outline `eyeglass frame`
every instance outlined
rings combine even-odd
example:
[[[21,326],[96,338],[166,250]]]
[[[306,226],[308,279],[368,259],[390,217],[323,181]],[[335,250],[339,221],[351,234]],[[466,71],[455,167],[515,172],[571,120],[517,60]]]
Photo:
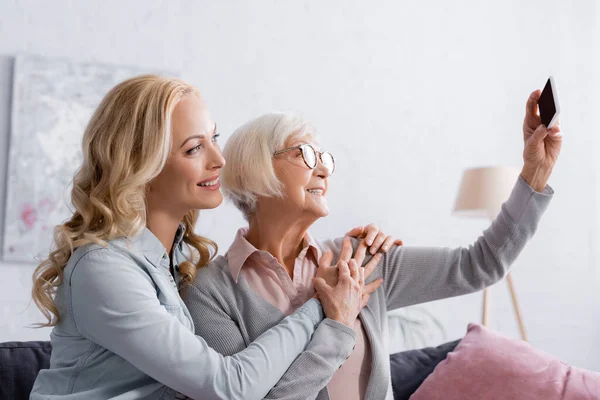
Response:
[[[304,143],[299,145],[280,150],[274,152],[272,156],[275,156],[297,149],[301,150],[302,158],[306,166],[311,169],[315,169],[318,165],[319,159],[325,167],[324,161],[323,163],[322,155],[326,153],[331,157],[333,163],[332,170],[328,172],[330,175],[334,173],[335,169],[335,159],[333,155],[328,151],[320,151],[315,149],[312,145],[307,143]],[[304,156],[304,151],[302,151],[302,146],[307,146],[311,148],[315,154],[316,158],[316,163],[314,167],[309,165],[306,160]]]

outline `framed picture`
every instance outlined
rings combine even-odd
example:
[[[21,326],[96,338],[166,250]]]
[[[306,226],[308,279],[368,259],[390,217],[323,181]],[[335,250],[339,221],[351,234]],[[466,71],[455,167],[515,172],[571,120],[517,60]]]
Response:
[[[3,242],[3,260],[9,261],[35,262],[37,258],[47,256],[53,242],[53,228],[71,216],[70,195],[72,179],[82,160],[81,142],[84,130],[93,111],[107,92],[118,83],[133,76],[150,73],[168,76],[177,76],[166,72],[133,67],[77,62],[27,55],[18,55],[15,60],[12,106],[12,112]]]

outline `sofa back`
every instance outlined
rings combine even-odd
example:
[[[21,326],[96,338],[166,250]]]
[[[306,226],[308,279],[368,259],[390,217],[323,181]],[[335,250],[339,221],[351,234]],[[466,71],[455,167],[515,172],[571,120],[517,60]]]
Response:
[[[49,368],[50,361],[51,347],[50,342],[38,341],[33,341],[29,342],[10,342],[0,343],[0,399],[23,400],[28,399],[35,380],[40,369],[44,369]]]
[[[10,342],[0,343],[0,399],[21,400],[28,400],[30,393],[39,370],[49,368],[51,351],[51,342],[34,341],[32,342]],[[409,398],[433,370],[439,362],[445,359],[448,353],[453,351],[459,342],[459,340],[447,343],[434,348],[428,348],[397,353],[390,356],[392,379],[395,400],[404,400]]]

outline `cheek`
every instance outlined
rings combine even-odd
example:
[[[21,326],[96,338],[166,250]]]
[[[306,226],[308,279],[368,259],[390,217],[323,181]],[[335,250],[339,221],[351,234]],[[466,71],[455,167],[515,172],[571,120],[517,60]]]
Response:
[[[200,160],[189,159],[191,160],[186,160],[187,162],[183,163],[178,170],[178,179],[183,182],[195,186],[198,182],[202,180],[199,172],[201,167]]]
[[[280,180],[284,186],[284,189],[287,194],[296,196],[305,192],[306,187],[310,181],[311,177],[310,173],[305,171],[305,170],[295,166],[285,169],[282,174],[278,175]]]
[[[156,178],[153,180],[152,187],[156,190],[163,192],[167,192],[171,190],[173,186],[175,176],[173,169],[168,165],[166,165]]]
[[[176,180],[182,184],[195,185],[203,179],[202,171],[205,166],[203,159],[199,156],[195,157],[177,159],[172,166],[172,178]]]
[[[184,162],[190,160],[184,160],[186,161],[168,163],[155,180],[162,190],[168,193],[175,193],[182,192],[189,185],[197,183],[196,169],[193,164],[189,162]]]

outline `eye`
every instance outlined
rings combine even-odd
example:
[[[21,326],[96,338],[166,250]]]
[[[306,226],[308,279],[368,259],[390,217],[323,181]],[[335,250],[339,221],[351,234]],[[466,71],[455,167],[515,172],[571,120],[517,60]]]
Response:
[[[216,143],[218,142],[218,138],[220,137],[220,134],[216,133],[218,134],[214,134],[212,137],[212,141]]]
[[[198,145],[194,147],[187,151],[186,152],[187,155],[191,155],[196,154],[203,145],[202,144],[198,144]]]

